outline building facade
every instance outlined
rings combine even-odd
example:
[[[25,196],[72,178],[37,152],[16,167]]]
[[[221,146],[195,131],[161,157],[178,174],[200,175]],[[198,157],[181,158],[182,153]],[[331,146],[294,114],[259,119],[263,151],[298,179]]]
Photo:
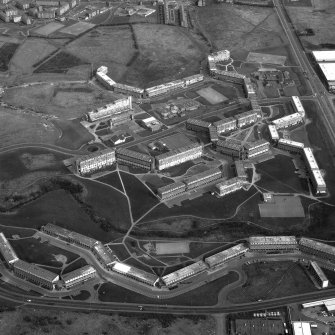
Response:
[[[221,178],[222,176],[222,171],[218,168],[214,168],[197,174],[190,177],[184,181],[184,182],[186,186],[186,191],[191,190],[205,185]]]
[[[219,183],[215,185],[215,193],[220,197],[227,195],[227,194],[235,192],[243,188],[245,181],[237,177],[235,177]]]
[[[213,126],[215,126],[218,133],[224,133],[232,131],[237,129],[237,122],[236,118],[230,117],[215,122],[214,121]]]
[[[292,113],[294,114],[287,115],[283,117],[272,121],[273,125],[275,125],[277,129],[281,129],[291,127],[304,122],[304,119],[300,113]]]
[[[216,146],[216,151],[232,157],[235,158],[241,159],[244,157],[243,154],[243,146],[239,141],[229,140],[231,139],[227,139],[225,140],[221,140],[217,141]]]
[[[327,288],[329,284],[329,281],[325,274],[318,264],[314,261],[311,261],[310,264],[310,271],[318,284],[322,288]]]
[[[268,128],[270,136],[271,142],[272,140],[275,144],[280,138],[279,134],[275,125],[268,125]]]
[[[181,182],[173,182],[175,183],[171,184],[161,187],[157,189],[157,193],[160,198],[160,199],[164,200],[169,199],[182,194],[186,191],[186,187],[185,183]]]
[[[291,251],[298,250],[298,244],[295,236],[253,236],[249,238],[249,247],[251,251]]]
[[[120,164],[132,166],[137,167],[148,170],[153,170],[154,168],[154,159],[150,155],[123,148],[118,148],[116,151],[116,159],[118,164]]]
[[[186,129],[199,132],[203,132],[208,133],[209,131],[209,127],[212,125],[210,124],[212,123],[201,120],[191,118],[186,121]]]
[[[259,140],[257,140],[257,141],[244,144],[244,145],[246,156],[248,159],[256,157],[270,152],[270,143],[263,139]]]
[[[0,252],[3,257],[5,260],[8,266],[13,266],[13,264],[19,260],[19,259],[16,253],[3,233],[1,231],[0,236]]]
[[[68,273],[61,276],[65,287],[66,288],[68,289],[72,287],[83,283],[88,280],[96,277],[96,271],[92,266],[88,265],[85,266]]]
[[[285,139],[279,139],[277,146],[279,149],[287,151],[294,153],[302,153],[304,148],[304,144],[303,143]]]

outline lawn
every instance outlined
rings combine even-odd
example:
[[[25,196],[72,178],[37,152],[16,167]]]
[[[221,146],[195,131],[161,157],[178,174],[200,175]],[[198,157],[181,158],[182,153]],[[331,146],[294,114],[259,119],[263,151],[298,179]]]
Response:
[[[243,269],[247,275],[247,282],[240,288],[234,289],[228,296],[228,300],[233,303],[245,303],[257,301],[260,299],[264,300],[278,298],[297,294],[301,294],[317,290],[317,289],[307,275],[300,264],[286,261],[284,262],[267,262],[255,263],[248,265],[244,265]]]
[[[133,219],[136,220],[138,219],[151,208],[158,203],[158,199],[140,182],[137,178],[130,174],[122,172],[120,172],[121,177],[126,191],[131,203],[131,207]]]
[[[12,246],[16,252],[19,258],[30,263],[35,263],[48,266],[59,267],[63,266],[63,261],[67,264],[79,257],[79,256],[75,254],[64,249],[59,248],[50,244],[47,242],[43,242],[43,244],[40,240],[33,238],[26,239],[12,240],[10,242]],[[59,255],[59,261],[57,259]]]
[[[217,298],[220,291],[226,286],[238,280],[238,274],[235,272],[229,272],[228,274],[205,285],[179,296],[169,299],[164,299],[163,302],[169,305],[184,305],[211,306],[217,304]],[[147,304],[156,304],[158,299],[152,299],[121,287],[111,283],[106,283],[101,286],[99,290],[99,300],[106,302],[119,302]]]
[[[102,177],[97,179],[99,181],[105,183],[114,187],[122,192],[123,192],[123,188],[118,174],[119,173],[115,172]]]
[[[1,45],[0,50],[0,72],[4,72],[8,70],[8,67],[11,60],[15,52],[19,45],[20,44],[10,43],[5,43]]]
[[[130,255],[128,251],[127,250],[124,245],[120,244],[110,244],[109,246],[110,248],[116,255],[121,262],[130,257]]]

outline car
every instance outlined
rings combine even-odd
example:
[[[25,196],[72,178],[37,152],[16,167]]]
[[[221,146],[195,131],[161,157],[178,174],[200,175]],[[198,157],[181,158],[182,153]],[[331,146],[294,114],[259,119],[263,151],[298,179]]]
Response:
[[[29,299],[26,299],[27,302],[31,302],[33,300]]]
[[[140,311],[143,311],[144,309],[144,307],[140,305],[138,307]]]

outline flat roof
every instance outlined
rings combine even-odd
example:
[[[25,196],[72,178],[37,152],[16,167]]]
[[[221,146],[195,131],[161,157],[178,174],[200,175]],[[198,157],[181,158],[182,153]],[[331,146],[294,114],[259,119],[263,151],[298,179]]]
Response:
[[[311,148],[310,147],[306,147],[302,150],[304,151],[304,155],[309,165],[312,170],[315,169],[319,170],[319,167],[317,163],[314,155]]]
[[[203,146],[200,144],[196,143],[192,143],[192,144],[174,149],[166,153],[156,156],[157,161],[158,160],[165,159],[171,157],[188,152],[189,151],[196,149],[202,150]]]
[[[192,118],[191,118],[186,121],[187,124],[191,124],[203,127],[207,127],[206,128],[211,126],[211,123],[206,121],[201,120]]]
[[[159,187],[157,191],[163,193],[171,192],[178,189],[185,189],[186,187],[186,185],[182,182],[175,182],[173,183],[165,186]]]
[[[150,155],[142,153],[128,149],[124,148],[118,148],[116,151],[117,156],[119,154],[121,154],[133,158],[145,161],[150,162],[152,161],[152,157]]]
[[[250,245],[267,244],[297,244],[297,242],[295,236],[253,236],[249,237],[249,243]]]
[[[304,147],[304,143],[299,142],[286,139],[279,139],[278,143],[281,144],[283,144],[297,148],[303,149]]]
[[[318,50],[316,51],[312,51],[312,53],[314,57],[317,62],[330,62],[335,61],[335,51],[333,50]]]
[[[322,175],[320,170],[318,169],[314,169],[311,171],[316,182],[318,187],[326,187],[326,184],[324,179]]]
[[[293,120],[299,120],[303,118],[299,112],[284,116],[280,118],[273,120],[272,123],[276,125],[280,125],[282,123],[289,122]]]
[[[209,177],[217,175],[222,175],[222,171],[218,168],[214,168],[207,170],[189,177],[190,178],[185,179],[185,183],[188,184],[190,184],[206,178]]]
[[[211,266],[215,265],[225,260],[241,254],[242,253],[246,252],[250,248],[246,247],[243,243],[241,243],[228,249],[213,255],[209,257],[205,258],[205,261]]]
[[[7,263],[12,263],[18,260],[19,259],[14,250],[5,236],[1,231],[0,236],[0,251]]]
[[[220,189],[223,188],[227,188],[234,185],[239,186],[244,184],[244,181],[242,180],[238,177],[235,177],[219,183],[215,185],[216,187]]]
[[[155,275],[129,265],[123,263],[117,262],[113,265],[112,269],[117,272],[122,274],[131,276],[143,281],[151,283],[152,285],[157,281],[158,277]]]
[[[294,335],[312,335],[311,330],[310,323],[308,322],[294,321],[292,322],[293,330]]]
[[[298,112],[303,113],[305,113],[305,110],[303,106],[299,97],[297,96],[292,96],[292,100]]]
[[[61,276],[64,281],[67,282],[72,281],[78,278],[83,277],[96,272],[95,268],[94,267],[90,265],[87,265],[83,267],[70,272]]]
[[[312,240],[313,239],[304,238],[304,237],[300,239],[299,244],[316,250],[329,254],[334,256],[335,254],[335,247],[331,246],[327,244]]]
[[[59,275],[38,266],[32,263],[29,263],[19,259],[19,260],[14,263],[14,268],[16,268],[27,273],[50,282],[54,282],[58,280],[59,280]]]
[[[318,63],[327,81],[335,81],[335,62],[331,62],[333,63]]]

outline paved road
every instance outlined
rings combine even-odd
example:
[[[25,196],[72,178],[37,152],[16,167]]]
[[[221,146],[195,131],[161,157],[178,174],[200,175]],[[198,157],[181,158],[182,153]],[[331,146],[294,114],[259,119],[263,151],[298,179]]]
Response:
[[[298,38],[294,32],[291,27],[291,23],[287,15],[285,8],[280,0],[274,0],[275,8],[283,28],[289,41],[297,60],[303,71],[305,71],[309,79],[308,81],[314,96],[315,96],[318,103],[321,111],[321,115],[323,116],[327,132],[332,142],[335,143],[335,132],[333,127],[331,126],[335,124],[334,109],[329,100],[327,96],[326,90],[324,86],[318,77],[308,59],[302,47]]]

